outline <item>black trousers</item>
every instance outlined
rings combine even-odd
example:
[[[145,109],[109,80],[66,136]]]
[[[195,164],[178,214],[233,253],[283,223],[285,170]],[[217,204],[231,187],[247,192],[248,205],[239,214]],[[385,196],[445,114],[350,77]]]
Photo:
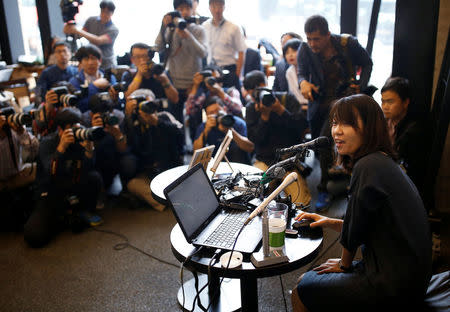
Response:
[[[24,227],[24,240],[32,247],[37,248],[45,246],[53,237],[65,227],[64,221],[64,217],[69,209],[76,209],[80,211],[94,211],[96,205],[97,199],[102,187],[102,179],[100,175],[97,171],[90,171],[81,179],[80,183],[73,185],[71,189],[61,189],[55,186],[49,191],[47,196],[39,198],[34,209]],[[70,203],[69,198],[74,196],[79,200],[78,204]]]

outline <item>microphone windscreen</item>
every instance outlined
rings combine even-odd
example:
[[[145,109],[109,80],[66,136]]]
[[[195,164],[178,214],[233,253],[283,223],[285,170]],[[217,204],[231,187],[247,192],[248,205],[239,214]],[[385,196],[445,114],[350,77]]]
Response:
[[[330,142],[328,138],[329,137],[322,136],[320,138],[319,136],[316,140],[315,148],[323,148],[328,147],[330,146]]]

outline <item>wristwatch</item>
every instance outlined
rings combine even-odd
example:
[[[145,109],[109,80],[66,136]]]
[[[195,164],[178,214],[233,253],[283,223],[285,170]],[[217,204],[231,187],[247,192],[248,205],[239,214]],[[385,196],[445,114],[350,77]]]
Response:
[[[341,260],[339,260],[339,268],[345,272],[346,273],[348,273],[352,271],[352,265],[351,265],[348,267],[346,267],[343,265]]]

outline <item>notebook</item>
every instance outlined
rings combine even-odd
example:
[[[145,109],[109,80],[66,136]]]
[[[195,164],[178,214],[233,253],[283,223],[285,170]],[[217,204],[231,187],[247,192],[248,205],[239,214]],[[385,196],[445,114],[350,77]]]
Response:
[[[197,246],[203,246],[231,250],[233,246],[235,239],[241,227],[250,214],[251,211],[227,209],[222,209],[215,191],[202,165],[197,164],[176,180],[164,189],[164,194],[187,241]],[[260,217],[255,217],[243,230],[239,237],[234,250],[246,253],[252,253],[261,241],[262,235],[261,221]]]

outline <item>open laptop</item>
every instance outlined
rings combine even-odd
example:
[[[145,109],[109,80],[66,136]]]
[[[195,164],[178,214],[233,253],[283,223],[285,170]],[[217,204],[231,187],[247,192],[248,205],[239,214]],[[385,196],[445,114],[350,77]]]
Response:
[[[241,227],[250,214],[250,211],[229,209],[225,210],[220,206],[218,198],[211,182],[207,176],[200,162],[164,189],[165,198],[167,199],[181,229],[185,237],[188,242],[198,246],[204,246],[228,250],[232,249],[235,239]],[[255,217],[243,230],[239,237],[234,250],[246,253],[252,253],[260,242],[262,237],[261,217]],[[230,224],[230,220],[235,222]]]

